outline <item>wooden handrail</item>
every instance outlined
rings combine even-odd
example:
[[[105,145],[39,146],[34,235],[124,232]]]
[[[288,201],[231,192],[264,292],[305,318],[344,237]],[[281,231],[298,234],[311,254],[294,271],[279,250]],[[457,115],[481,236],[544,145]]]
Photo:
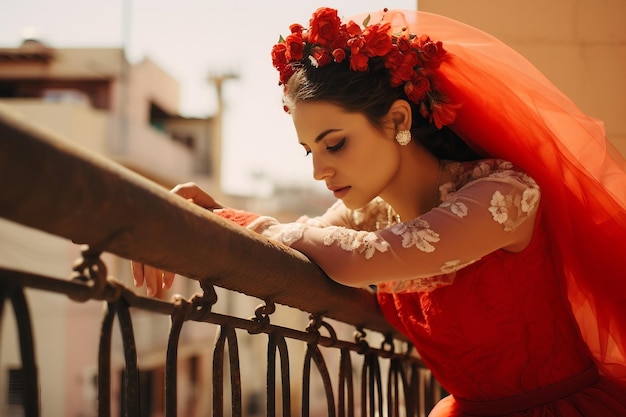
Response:
[[[127,259],[133,259],[180,274],[189,278],[341,321],[356,326],[388,334],[397,334],[379,311],[374,295],[367,290],[345,287],[331,280],[302,254],[235,225],[169,192],[160,186],[104,157],[84,150],[27,121],[6,107],[0,105],[0,217],[68,239],[78,244],[87,244],[94,250],[112,253]]]

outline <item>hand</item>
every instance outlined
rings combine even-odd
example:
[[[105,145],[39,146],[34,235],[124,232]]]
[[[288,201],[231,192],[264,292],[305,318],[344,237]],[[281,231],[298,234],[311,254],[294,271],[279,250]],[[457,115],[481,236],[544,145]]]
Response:
[[[156,295],[159,288],[168,289],[172,286],[175,274],[167,271],[161,270],[139,262],[131,261],[131,268],[134,280],[135,287],[141,287],[145,282],[146,286],[146,292],[148,296],[152,296]]]
[[[174,273],[158,269],[135,261],[131,261],[131,268],[135,286],[140,287],[145,283],[148,296],[155,296],[159,288],[168,289],[172,286],[175,274]],[[216,209],[225,208],[207,193],[194,183],[190,183],[179,184],[170,191],[202,207],[212,211]]]
[[[216,209],[224,208],[224,206],[218,202],[196,184],[192,182],[187,182],[189,183],[179,184],[170,191],[202,207],[212,211]]]

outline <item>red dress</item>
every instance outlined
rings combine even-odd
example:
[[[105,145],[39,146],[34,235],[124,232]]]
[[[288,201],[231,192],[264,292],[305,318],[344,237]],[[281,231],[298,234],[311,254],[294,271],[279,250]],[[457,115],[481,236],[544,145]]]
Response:
[[[453,395],[438,405],[430,416],[508,415],[541,416],[626,416],[626,387],[598,375],[590,353],[582,339],[565,292],[561,285],[544,229],[540,210],[531,244],[522,252],[514,254],[501,250],[492,253],[456,272],[454,283],[429,292],[378,293],[379,304],[387,319],[411,339],[424,361],[444,388]]]

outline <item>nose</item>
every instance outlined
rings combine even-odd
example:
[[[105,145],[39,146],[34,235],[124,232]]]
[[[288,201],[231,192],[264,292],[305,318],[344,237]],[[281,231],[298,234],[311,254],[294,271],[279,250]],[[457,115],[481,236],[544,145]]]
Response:
[[[334,170],[331,166],[326,159],[318,155],[316,156],[314,152],[312,155],[313,165],[313,176],[315,180],[324,180],[334,175]]]

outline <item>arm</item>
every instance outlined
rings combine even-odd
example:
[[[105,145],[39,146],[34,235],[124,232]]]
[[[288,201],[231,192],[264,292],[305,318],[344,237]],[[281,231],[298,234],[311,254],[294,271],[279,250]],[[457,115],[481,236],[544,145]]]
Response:
[[[254,213],[226,208],[220,203],[194,183],[190,182],[175,186],[171,192],[184,198],[206,209],[210,210],[224,218],[244,227],[261,216]],[[170,288],[176,274],[135,261],[131,261],[131,268],[135,286],[140,287],[145,284],[149,296],[156,294],[158,288]],[[352,211],[346,208],[341,201],[337,201],[321,216],[310,218],[303,215],[297,222],[318,227],[323,227],[332,225],[353,226]]]
[[[540,193],[532,179],[522,180],[523,176],[489,176],[473,181],[454,193],[450,193],[441,205],[420,217],[375,232],[367,231],[379,228],[355,226],[372,226],[371,217],[380,220],[389,206],[378,200],[362,211],[352,212],[338,202],[313,222],[308,217],[293,223],[282,224],[273,218],[222,207],[213,211],[217,214],[302,252],[323,269],[329,277],[345,285],[362,286],[388,281],[404,281],[452,272],[498,249],[521,251],[531,240]],[[155,285],[170,286],[174,274],[158,276],[162,271],[144,273],[149,292]],[[144,283],[134,275],[137,285]]]
[[[348,286],[362,286],[388,281],[400,281],[433,276],[455,271],[498,249],[503,249],[515,252],[524,249],[531,240],[540,192],[536,185],[523,182],[517,176],[506,177],[488,177],[473,181],[448,197],[440,206],[419,217],[376,232],[358,231],[344,227],[332,226],[321,228],[296,223],[280,224],[270,218],[260,217],[249,224],[249,228],[288,245],[302,252],[323,269],[333,279]]]

